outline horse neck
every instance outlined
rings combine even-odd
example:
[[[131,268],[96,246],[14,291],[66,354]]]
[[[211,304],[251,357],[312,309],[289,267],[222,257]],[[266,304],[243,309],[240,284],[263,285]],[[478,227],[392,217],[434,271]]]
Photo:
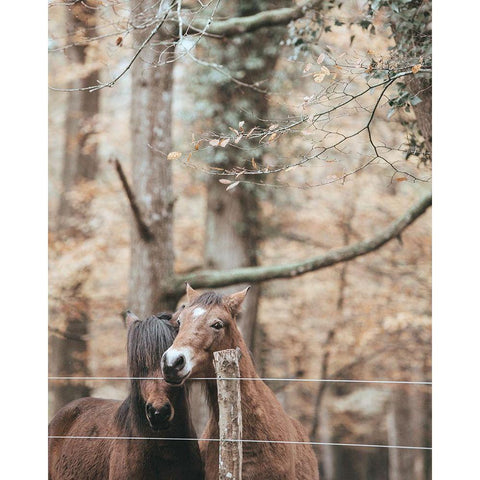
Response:
[[[240,380],[242,414],[244,435],[246,438],[253,427],[263,420],[258,414],[261,406],[269,402],[276,401],[275,397],[271,391],[262,380]],[[236,347],[240,348],[241,356],[239,363],[240,375],[241,378],[259,378],[249,351],[243,339],[239,333],[239,337],[236,341]],[[211,414],[217,425],[219,418],[218,401],[218,396],[216,381],[207,381],[207,400],[211,410]]]

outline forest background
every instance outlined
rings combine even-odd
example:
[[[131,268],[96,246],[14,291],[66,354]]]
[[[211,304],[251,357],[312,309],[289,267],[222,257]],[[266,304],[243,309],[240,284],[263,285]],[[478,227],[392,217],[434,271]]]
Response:
[[[125,217],[125,223],[127,226],[126,228],[128,229],[128,218],[129,212],[127,203],[125,203],[125,209],[123,213],[124,213]],[[323,272],[322,271],[322,275],[326,275],[327,281],[329,276],[333,276],[333,273],[334,269],[330,269]],[[122,193],[120,189],[119,191],[119,197],[121,198],[121,202],[124,198]],[[462,241],[466,243],[469,239],[469,237],[464,237],[463,236]],[[28,280],[24,275],[23,279],[24,285],[25,285]],[[21,237],[17,237],[17,242],[19,242],[25,237],[19,236]],[[299,401],[294,398],[290,400],[294,405],[296,401]],[[301,413],[302,409],[301,403],[297,411]],[[119,180],[114,176],[116,175],[112,175],[112,181]],[[299,281],[297,280],[291,280],[293,281],[284,282],[289,284],[291,284],[295,281]],[[368,262],[367,258],[372,258],[370,257],[365,257],[364,262]],[[24,252],[31,251],[32,250],[26,248]],[[372,255],[382,254],[381,253],[381,251],[378,252]],[[286,392],[284,397],[288,398],[288,394]],[[448,212],[448,208],[445,208],[444,212]],[[459,252],[459,256],[457,258],[461,257],[461,252]],[[462,340],[464,343],[466,340],[464,337]],[[33,187],[32,189],[27,190],[30,191],[34,191]],[[451,225],[455,225],[455,222],[452,222]],[[410,228],[415,228],[415,224]],[[366,235],[368,238],[368,231],[366,231],[367,235]],[[38,302],[38,305],[41,305],[41,302]],[[16,323],[17,327],[19,326],[19,323]],[[114,312],[115,316],[118,312]],[[41,334],[38,338],[42,338]],[[38,285],[40,284],[37,284],[37,291],[38,289]],[[403,184],[407,182],[401,182]],[[31,231],[30,233],[30,239],[31,237]],[[459,308],[458,304],[456,308]],[[318,275],[316,274],[310,274],[313,275]],[[18,314],[15,316],[18,317]],[[302,278],[302,282],[304,281]],[[289,409],[292,407],[288,407]],[[439,204],[441,201],[440,199]],[[12,280],[14,277],[13,275]],[[468,400],[468,396],[467,399],[465,400]],[[27,145],[24,146],[27,147]],[[452,208],[451,205],[450,208]],[[262,316],[258,317],[261,318],[261,317]],[[121,334],[122,333],[118,334],[121,335]],[[121,342],[120,339],[119,342]],[[269,366],[265,367],[268,368],[268,367]],[[368,371],[369,370],[365,371],[368,372]],[[294,408],[297,409],[297,407]],[[385,247],[386,248],[389,246]],[[306,278],[308,277],[303,277]],[[291,288],[293,287],[288,287]],[[32,291],[34,290],[33,288]]]
[[[431,434],[431,386],[431,344],[430,176],[431,172],[431,2],[308,2],[303,9],[291,2],[248,1],[230,2],[104,1],[50,3],[50,287],[50,377],[124,377],[125,334],[120,313],[128,308],[140,316],[177,308],[187,280],[195,288],[244,288],[237,284],[253,283],[239,323],[261,377],[305,380],[270,382],[284,408],[305,425],[312,441],[326,443],[315,448],[322,477],[328,480],[343,478],[430,478],[431,459],[429,450],[335,446],[330,443],[429,447]],[[50,380],[51,414],[73,399],[86,396],[124,398],[128,382],[111,380]],[[198,433],[204,429],[207,414],[199,387],[194,383],[192,406]],[[307,379],[333,380],[337,383],[311,382]],[[376,256],[360,255],[377,250]],[[349,383],[353,379],[372,383]]]

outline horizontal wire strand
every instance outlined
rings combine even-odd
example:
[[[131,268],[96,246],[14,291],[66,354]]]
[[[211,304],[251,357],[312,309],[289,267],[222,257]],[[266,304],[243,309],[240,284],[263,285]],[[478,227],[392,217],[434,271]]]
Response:
[[[366,380],[344,379],[328,379],[296,378],[270,378],[248,377],[231,378],[227,377],[223,378],[211,377],[205,377],[203,378],[190,378],[187,380],[196,380],[200,381],[211,380],[231,380],[254,381],[270,381],[311,382],[347,383],[394,384],[428,385],[432,385],[432,381],[406,381],[384,380]],[[48,380],[54,381],[63,380],[162,380],[164,377],[122,377],[118,376],[114,377],[64,376],[49,376]]]
[[[174,437],[170,438],[154,437],[141,437],[119,436],[63,436],[49,435],[48,439],[86,439],[109,440],[138,440],[181,441],[207,441],[218,442],[222,441],[229,442],[256,443],[265,443],[309,445],[338,446],[354,447],[377,448],[390,448],[416,450],[432,450],[432,447],[416,446],[385,445],[379,444],[367,444],[345,443],[316,442],[306,441],[284,441],[249,439],[232,439],[198,438],[188,438]]]

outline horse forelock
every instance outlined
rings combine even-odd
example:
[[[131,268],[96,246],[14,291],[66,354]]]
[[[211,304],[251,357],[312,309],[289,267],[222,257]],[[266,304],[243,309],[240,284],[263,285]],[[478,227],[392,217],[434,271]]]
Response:
[[[157,315],[149,316],[146,320],[134,322],[129,328],[127,342],[128,367],[130,376],[135,377],[147,376],[149,372],[155,371],[159,369],[162,355],[172,344],[176,335],[176,331],[169,321],[172,315],[163,313]]]
[[[130,382],[130,391],[128,396],[120,406],[115,416],[115,420],[118,426],[127,434],[131,433],[132,425],[140,419],[143,413],[144,401],[141,394],[139,377],[147,377],[151,373],[160,371],[160,363],[163,353],[171,346],[176,335],[176,329],[170,324],[171,314],[163,313],[157,315],[153,315],[142,321],[138,320],[132,323],[129,328],[127,338],[127,357],[129,376],[133,377]],[[129,423],[129,418],[133,424]]]
[[[202,294],[193,301],[190,306],[198,305],[207,306],[224,306],[223,296],[213,291],[209,291]]]

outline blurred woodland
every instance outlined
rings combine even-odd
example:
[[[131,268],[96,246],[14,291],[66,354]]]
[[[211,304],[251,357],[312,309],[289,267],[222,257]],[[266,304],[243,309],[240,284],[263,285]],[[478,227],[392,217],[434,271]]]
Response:
[[[232,292],[247,284],[253,285],[239,323],[262,377],[275,378],[431,382],[431,0],[325,0],[321,1],[217,0],[49,0],[49,376],[112,377],[126,375],[125,334],[122,312],[129,308],[139,316],[175,309],[182,300],[186,280],[196,289]],[[302,422],[313,441],[331,443],[431,446],[431,386],[427,384],[271,381],[270,385],[288,414]],[[325,445],[315,446],[322,480],[421,480],[431,478],[431,451],[425,450]],[[123,399],[127,386],[126,380],[50,380],[50,417],[64,404],[83,395]],[[199,435],[206,418],[200,390],[193,389],[191,401]]]

